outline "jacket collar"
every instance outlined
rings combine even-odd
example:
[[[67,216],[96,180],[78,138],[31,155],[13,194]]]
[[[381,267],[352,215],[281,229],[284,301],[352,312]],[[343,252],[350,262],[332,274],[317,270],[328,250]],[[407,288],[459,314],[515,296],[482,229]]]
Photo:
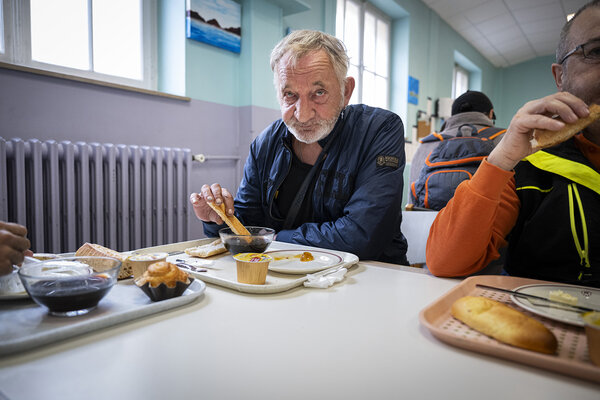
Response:
[[[480,112],[474,111],[457,114],[452,116],[445,121],[440,132],[445,133],[449,133],[455,136],[457,132],[451,133],[445,131],[457,130],[460,126],[464,124],[468,124],[488,126],[493,126],[493,121],[484,114]]]

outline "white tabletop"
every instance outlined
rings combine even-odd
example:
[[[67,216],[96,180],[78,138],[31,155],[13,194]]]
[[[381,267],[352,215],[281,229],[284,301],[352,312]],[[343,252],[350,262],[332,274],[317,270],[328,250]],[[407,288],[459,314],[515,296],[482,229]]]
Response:
[[[198,301],[186,306],[24,353],[0,359],[0,399],[178,399],[483,399],[600,399],[600,385],[449,346],[437,340],[419,322],[418,315],[421,310],[459,282],[437,278],[402,267],[392,268],[388,265],[372,262],[362,262],[349,272],[344,281],[328,289],[297,288],[284,293],[267,295],[249,295],[210,285]]]

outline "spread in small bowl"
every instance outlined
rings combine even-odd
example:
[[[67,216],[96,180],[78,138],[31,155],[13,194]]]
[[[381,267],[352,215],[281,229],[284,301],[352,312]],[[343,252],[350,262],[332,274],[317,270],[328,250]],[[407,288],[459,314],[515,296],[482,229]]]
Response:
[[[260,253],[240,253],[233,256],[236,261],[237,269],[237,281],[241,283],[254,284],[264,284],[266,281],[266,277],[269,263],[272,261],[272,257],[266,254]]]

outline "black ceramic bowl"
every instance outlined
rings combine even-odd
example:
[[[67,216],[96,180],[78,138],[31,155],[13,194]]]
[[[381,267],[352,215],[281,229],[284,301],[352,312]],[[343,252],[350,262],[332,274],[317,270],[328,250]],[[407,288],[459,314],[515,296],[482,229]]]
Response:
[[[275,231],[270,228],[249,226],[245,228],[250,232],[250,235],[237,235],[229,228],[224,228],[219,231],[220,238],[227,250],[233,255],[241,253],[261,253],[266,250],[273,240]]]

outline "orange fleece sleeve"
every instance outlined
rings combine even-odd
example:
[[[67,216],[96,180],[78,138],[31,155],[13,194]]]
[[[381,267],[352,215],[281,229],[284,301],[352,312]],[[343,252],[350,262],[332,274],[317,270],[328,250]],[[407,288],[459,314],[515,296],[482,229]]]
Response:
[[[426,263],[431,273],[437,276],[449,277],[470,275],[483,269],[490,261],[499,258],[499,249],[507,244],[506,237],[516,222],[520,207],[520,202],[515,189],[514,172],[504,170],[488,163],[486,158],[470,180],[463,181],[458,187],[453,197],[438,214],[430,230],[426,248]]]

